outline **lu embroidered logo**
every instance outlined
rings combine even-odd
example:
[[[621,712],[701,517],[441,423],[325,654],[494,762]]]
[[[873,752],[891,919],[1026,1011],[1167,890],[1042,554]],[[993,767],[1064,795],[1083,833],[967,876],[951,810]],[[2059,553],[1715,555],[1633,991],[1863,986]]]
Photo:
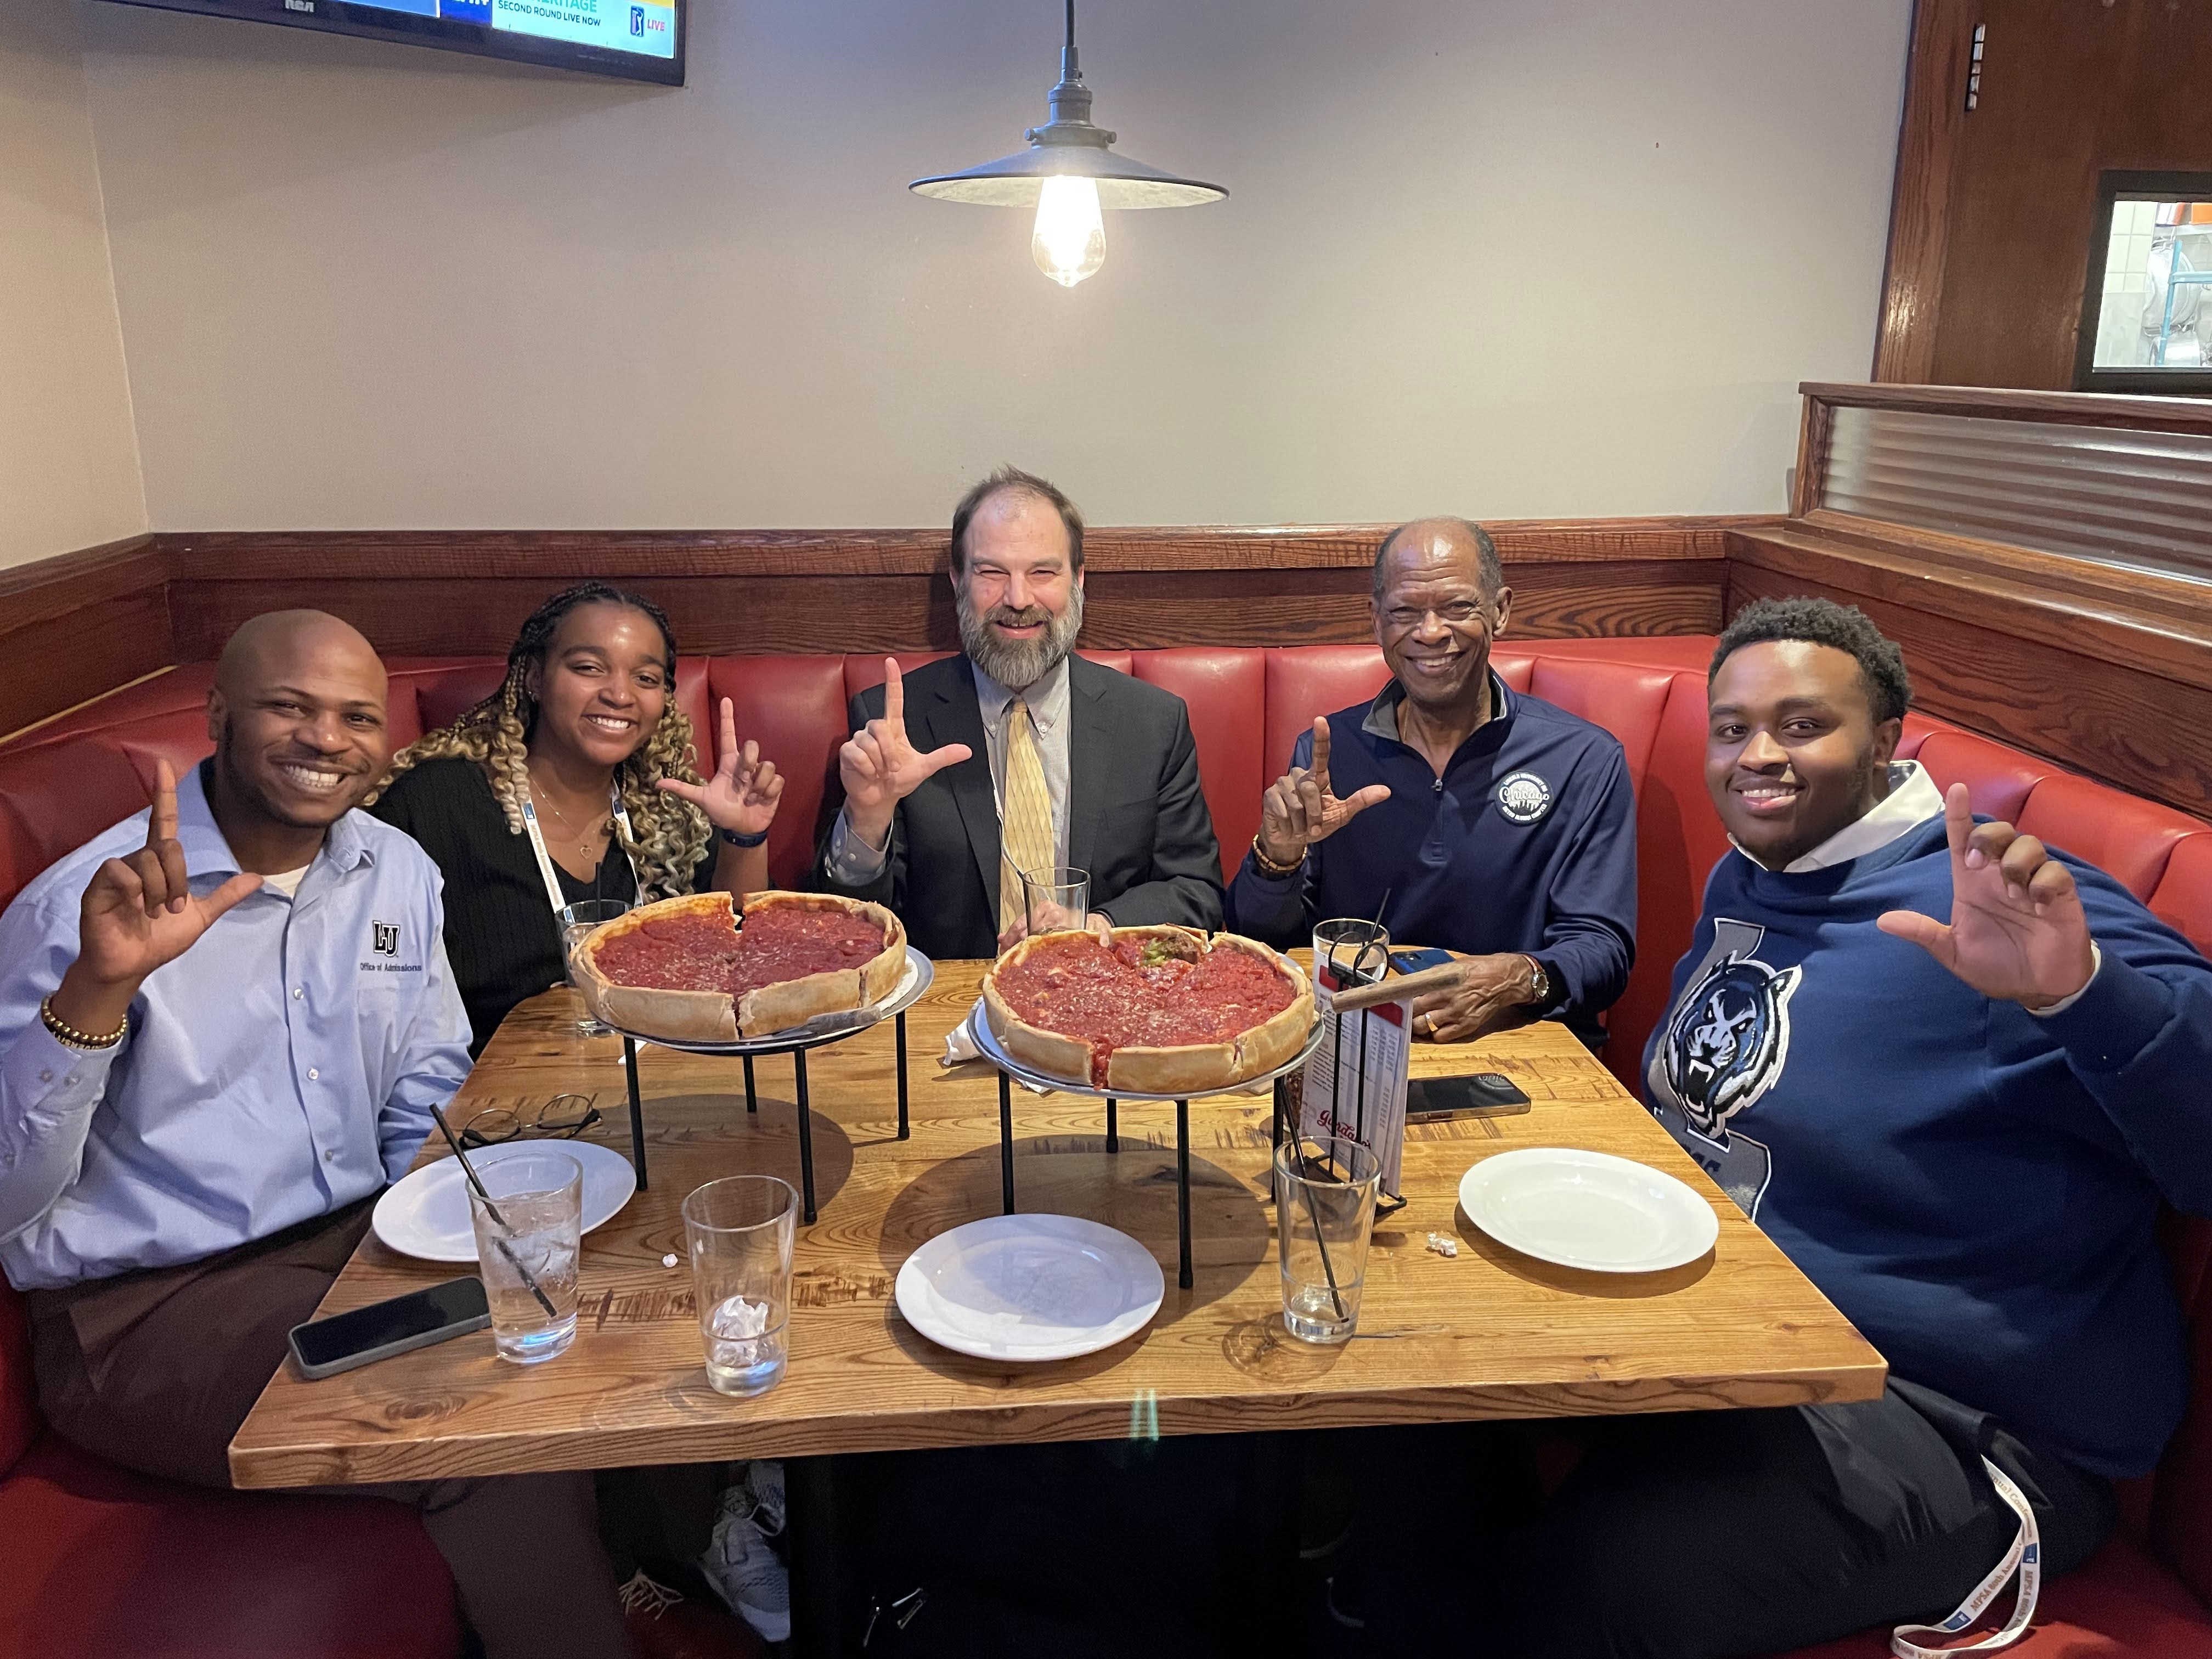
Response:
[[[1534,823],[1546,816],[1553,805],[1553,795],[1547,781],[1531,771],[1519,771],[1509,775],[1498,784],[1495,795],[1501,812],[1510,821],[1521,824]]]
[[[387,957],[396,957],[398,951],[401,930],[400,925],[374,921],[372,924],[373,948],[376,953]]]

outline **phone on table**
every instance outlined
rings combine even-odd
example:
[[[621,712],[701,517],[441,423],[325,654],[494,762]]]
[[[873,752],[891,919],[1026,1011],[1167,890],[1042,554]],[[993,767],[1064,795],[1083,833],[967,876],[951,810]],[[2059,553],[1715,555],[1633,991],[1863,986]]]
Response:
[[[1392,970],[1401,975],[1407,975],[1449,963],[1454,959],[1450,952],[1443,948],[1404,948],[1390,952],[1389,960]]]
[[[471,1275],[291,1328],[289,1342],[295,1363],[302,1377],[315,1380],[489,1327],[491,1315],[481,1279]]]
[[[1407,1116],[1409,1121],[1437,1121],[1456,1118],[1498,1116],[1523,1113],[1530,1109],[1530,1097],[1502,1073],[1482,1073],[1412,1079],[1407,1085]]]

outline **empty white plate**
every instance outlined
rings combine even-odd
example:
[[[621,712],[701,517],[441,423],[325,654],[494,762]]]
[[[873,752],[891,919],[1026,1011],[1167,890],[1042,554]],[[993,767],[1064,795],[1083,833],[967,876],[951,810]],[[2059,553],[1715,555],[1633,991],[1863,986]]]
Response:
[[[1711,1205],[1678,1179],[1627,1159],[1594,1152],[1553,1148],[1529,1148],[1499,1153],[1472,1166],[1459,1183],[1460,1206],[1481,1231],[1517,1251],[1554,1264],[1604,1272],[1631,1273],[1656,1271],[1693,1262],[1712,1248],[1717,1235],[1717,1218]]]
[[[475,1262],[477,1253],[468,1204],[466,1176],[451,1156],[411,1172],[384,1194],[373,1212],[373,1231],[386,1245],[406,1255],[441,1262]],[[619,1212],[635,1189],[635,1170],[627,1158],[606,1147],[581,1140],[520,1139],[470,1151],[471,1162],[480,1170],[507,1156],[553,1150],[574,1156],[583,1167],[581,1231],[588,1233]]]
[[[1162,1305],[1164,1278],[1154,1257],[1132,1237],[1101,1224],[1058,1214],[1017,1214],[989,1217],[939,1235],[917,1249],[900,1268],[895,1291],[901,1313],[917,1331],[945,1348],[980,1358],[1029,1362],[1068,1358],[1103,1350],[1143,1329]]]

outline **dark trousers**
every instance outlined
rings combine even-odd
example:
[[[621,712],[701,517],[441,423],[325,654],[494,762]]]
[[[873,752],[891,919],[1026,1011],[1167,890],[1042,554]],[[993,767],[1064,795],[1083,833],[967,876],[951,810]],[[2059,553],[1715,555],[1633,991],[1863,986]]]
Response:
[[[46,1420],[63,1437],[94,1455],[147,1474],[205,1486],[230,1487],[226,1448],[286,1352],[289,1329],[309,1318],[368,1226],[367,1201],[205,1261],[27,1295],[35,1375]],[[625,1659],[633,1652],[598,1532],[590,1475],[562,1473],[329,1488],[414,1505],[455,1577],[463,1611],[492,1659],[538,1656]]]
[[[2110,1530],[2115,1510],[2109,1485],[1934,1391],[1894,1381],[1881,1399],[1855,1404],[1618,1418],[1591,1425],[1582,1456],[1534,1521],[1486,1553],[1491,1569],[1471,1579],[1446,1507],[1404,1519],[1384,1551],[1369,1547],[1370,1632],[1384,1642],[1531,1659],[1723,1659],[1786,1652],[1869,1628],[1947,1616],[2003,1554],[2018,1526],[1980,1466],[1985,1454],[2021,1486],[2038,1516],[2046,1579],[2081,1564]],[[1477,1425],[1471,1432],[1521,1433],[1517,1425]]]

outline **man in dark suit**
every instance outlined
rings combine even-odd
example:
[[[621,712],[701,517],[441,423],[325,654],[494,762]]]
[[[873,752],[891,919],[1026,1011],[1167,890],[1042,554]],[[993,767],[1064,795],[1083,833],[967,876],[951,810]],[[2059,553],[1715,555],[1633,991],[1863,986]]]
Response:
[[[839,753],[845,804],[817,862],[817,883],[828,890],[887,903],[902,917],[915,946],[933,958],[991,957],[1025,933],[1021,875],[1058,865],[1089,872],[1091,925],[1170,922],[1217,928],[1223,915],[1218,848],[1200,784],[1188,711],[1179,697],[1072,654],[1083,617],[1082,518],[1065,495],[1045,480],[1008,467],[970,489],[952,517],[951,574],[963,653],[902,676],[893,660],[885,684],[853,700],[854,735]]]

